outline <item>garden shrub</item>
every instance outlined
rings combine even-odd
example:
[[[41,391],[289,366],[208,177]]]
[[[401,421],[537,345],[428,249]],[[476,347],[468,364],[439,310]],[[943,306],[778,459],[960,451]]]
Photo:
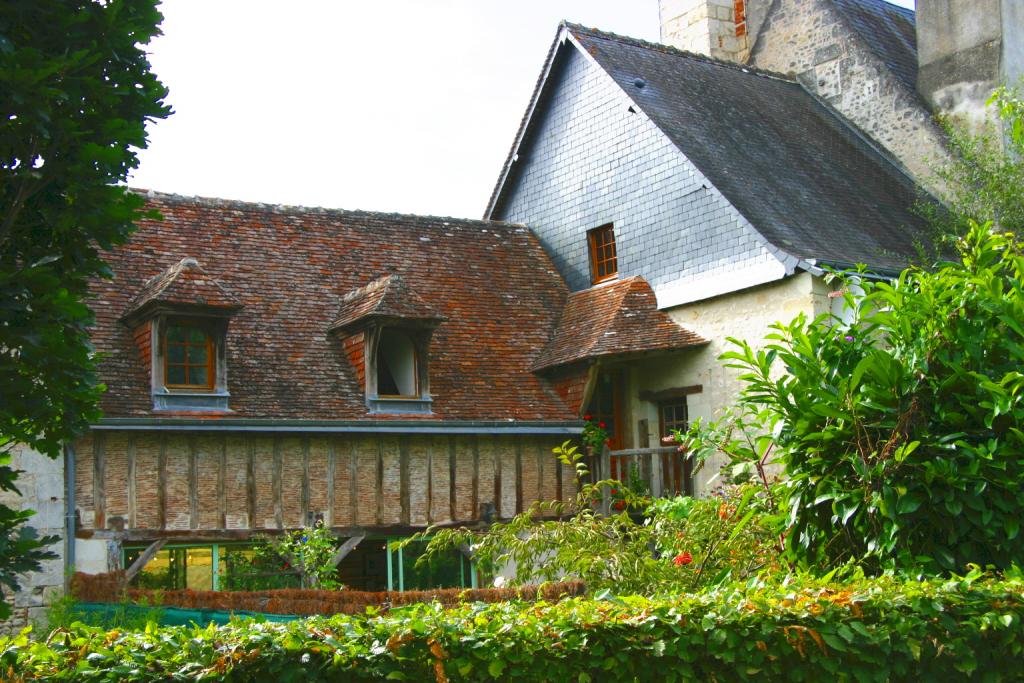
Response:
[[[413,681],[691,681],[793,680],[818,681],[1020,680],[1024,675],[1024,586],[1019,579],[984,578],[975,572],[959,580],[901,581],[891,577],[832,584],[806,578],[768,586],[724,585],[706,592],[663,599],[635,597],[609,600],[573,599],[561,603],[468,605],[447,610],[438,605],[420,605],[380,615],[342,616],[276,624],[239,621],[219,628],[151,627],[142,632],[105,631],[81,625],[53,632],[43,643],[24,635],[0,641],[0,674],[11,680],[137,681],[179,680],[244,681],[408,680]]]
[[[1024,516],[1024,290],[1024,253],[1016,238],[975,224],[956,244],[959,259],[930,270],[909,268],[894,282],[863,282],[863,297],[841,289],[854,318],[848,324],[828,315],[776,325],[763,350],[733,339],[739,349],[724,355],[730,366],[742,370],[743,389],[733,423],[712,428],[696,424],[691,433],[696,454],[723,449],[741,464],[773,459],[784,464],[788,552],[806,567],[833,567],[852,560],[873,571],[897,568],[936,572],[964,571],[969,562],[1001,568],[1024,564],[1021,521]]]

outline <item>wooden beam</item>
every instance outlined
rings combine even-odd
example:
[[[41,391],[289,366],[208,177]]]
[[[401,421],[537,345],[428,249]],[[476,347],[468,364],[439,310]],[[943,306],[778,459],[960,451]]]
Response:
[[[378,526],[383,524],[383,510],[384,506],[383,497],[384,469],[384,460],[383,451],[384,447],[382,437],[377,437],[377,455],[375,485],[375,496],[376,502],[375,509],[375,522]]]
[[[515,494],[516,496],[515,509],[516,514],[523,512],[524,498],[523,481],[522,442],[522,437],[518,435],[514,437],[515,449],[515,463],[516,485]]]
[[[331,436],[327,436],[327,480],[326,484],[327,490],[327,509],[324,524],[329,527],[334,524],[335,494],[336,455],[335,448],[335,438]]]
[[[330,559],[331,566],[337,567],[343,559],[365,539],[365,535],[357,535],[346,540],[345,542]]]
[[[128,509],[128,528],[134,528],[137,526],[137,505],[136,472],[137,463],[136,452],[136,439],[134,433],[130,433],[127,442],[127,458],[128,462],[127,483]]]
[[[702,393],[702,385],[698,384],[683,387],[679,387],[655,391],[650,391],[646,390],[638,393],[641,400],[655,402],[672,399],[685,397],[693,394]]]
[[[472,437],[473,462],[471,510],[472,519],[479,519],[480,509],[479,472],[479,436],[475,434]]]
[[[155,541],[149,545],[137,559],[125,570],[124,580],[127,585],[145,566],[164,546],[169,541],[166,539],[161,539]]]
[[[272,482],[273,501],[275,524],[276,528],[280,529],[284,529],[283,506],[283,493],[282,489],[283,471],[283,459],[281,439],[275,436],[273,440],[273,459]]]
[[[411,518],[410,464],[409,437],[405,435],[399,436],[399,469],[400,473],[399,477],[400,491],[400,523],[404,525],[409,525]]]
[[[189,451],[188,470],[189,524],[190,529],[197,529],[199,525],[198,482],[198,458],[196,438],[189,435],[188,440]]]
[[[251,436],[245,437],[247,451],[246,474],[246,501],[248,520],[247,526],[251,528],[257,528],[256,511],[256,495],[255,454],[255,444]]]
[[[456,439],[454,435],[447,436],[448,444],[449,474],[449,519],[453,520],[457,519],[457,490],[456,486],[457,466]]]
[[[426,471],[427,479],[425,507],[425,519],[429,525],[433,519],[433,513],[432,509],[434,493],[433,455],[434,451],[435,437],[428,437],[427,446]]]
[[[308,436],[304,436],[301,441],[302,455],[302,477],[300,505],[302,523],[309,526],[312,526],[310,504],[310,479],[309,475],[310,461],[310,440]]]
[[[351,524],[356,525],[360,524],[359,515],[358,488],[357,470],[358,444],[363,442],[355,437],[350,437],[350,444],[349,475],[349,494],[350,516]]]
[[[93,474],[94,528],[101,529],[106,528],[105,463],[105,443],[106,435],[102,432],[94,433]]]
[[[494,504],[497,519],[503,519],[503,480],[501,450],[496,443],[497,437],[490,437],[493,455],[494,487]]]
[[[167,517],[167,447],[168,436],[166,432],[160,434],[160,442],[157,467],[158,471],[157,497],[158,517],[161,530],[166,529]]]
[[[227,434],[222,434],[220,442],[220,453],[217,477],[218,526],[221,528],[227,528],[226,474],[227,466]]]

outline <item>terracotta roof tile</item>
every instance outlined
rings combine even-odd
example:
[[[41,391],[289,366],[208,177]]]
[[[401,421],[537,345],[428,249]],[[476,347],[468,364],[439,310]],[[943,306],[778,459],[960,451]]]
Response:
[[[185,257],[145,283],[136,297],[132,300],[124,314],[125,318],[136,316],[153,305],[158,303],[183,306],[195,306],[228,309],[236,309],[241,307],[239,300],[215,279],[209,276],[203,269],[197,260],[191,257]]]
[[[405,282],[400,275],[388,275],[376,279],[364,286],[353,290],[343,296],[340,309],[335,320],[330,326],[330,330],[339,330],[351,327],[371,318],[384,318],[431,323],[442,323],[446,318],[414,292]]]
[[[641,277],[635,276],[572,293],[569,297],[553,337],[534,362],[534,371],[565,365],[584,359],[648,351],[678,349],[703,345],[709,342],[698,335],[679,326],[665,313],[657,309],[656,298],[648,283]]]
[[[375,280],[397,275],[411,296],[397,297],[421,313],[428,308],[448,318],[434,333],[430,351],[431,390],[434,396],[432,420],[571,420],[575,417],[548,380],[529,371],[534,357],[550,338],[568,293],[566,287],[534,234],[522,226],[497,222],[266,205],[148,193],[147,205],[163,214],[163,220],[143,219],[129,243],[105,255],[115,278],[94,282],[92,307],[97,312],[93,340],[102,357],[99,377],[108,387],[101,404],[108,418],[153,416],[149,374],[129,328],[119,318],[159,274],[180,263],[183,254],[193,253],[243,306],[230,322],[226,344],[229,405],[237,418],[284,419],[370,419],[360,383],[341,339],[327,330],[337,320],[347,294]]]

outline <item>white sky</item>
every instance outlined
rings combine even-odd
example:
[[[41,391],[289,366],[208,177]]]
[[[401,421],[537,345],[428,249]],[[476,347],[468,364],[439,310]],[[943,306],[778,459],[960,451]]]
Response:
[[[149,127],[150,142],[130,185],[177,193],[257,201],[477,218],[482,214],[561,19],[651,41],[658,40],[658,0],[262,0],[164,0],[163,36],[150,45],[152,67],[170,91],[173,116]],[[913,0],[896,3],[912,7]]]

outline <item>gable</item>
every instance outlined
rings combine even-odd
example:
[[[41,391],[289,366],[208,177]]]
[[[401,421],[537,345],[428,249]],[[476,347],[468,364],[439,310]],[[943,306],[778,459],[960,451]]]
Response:
[[[520,135],[489,215],[507,221],[527,224],[535,232],[574,292],[591,286],[586,231],[601,225],[614,224],[620,276],[644,275],[664,307],[782,278],[797,262],[772,249],[700,171],[596,63],[568,41],[552,57],[545,82]]]

